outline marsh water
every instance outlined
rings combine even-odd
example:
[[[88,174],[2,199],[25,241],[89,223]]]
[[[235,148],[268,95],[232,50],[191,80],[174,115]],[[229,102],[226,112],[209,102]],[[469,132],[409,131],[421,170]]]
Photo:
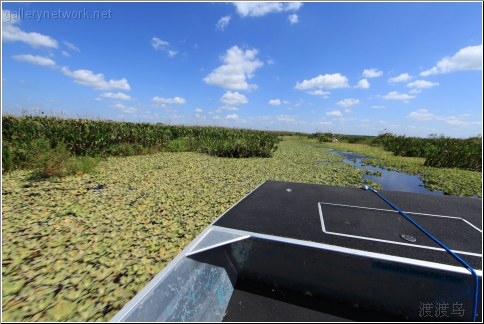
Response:
[[[364,175],[362,179],[371,180],[381,185],[384,190],[399,191],[439,195],[443,195],[443,192],[439,191],[432,191],[425,188],[423,182],[418,175],[411,175],[403,172],[391,171],[378,167],[362,164],[362,160],[370,157],[349,152],[344,152],[328,149],[332,153],[340,155],[344,157],[344,162],[353,165],[357,168],[366,170],[369,174]]]

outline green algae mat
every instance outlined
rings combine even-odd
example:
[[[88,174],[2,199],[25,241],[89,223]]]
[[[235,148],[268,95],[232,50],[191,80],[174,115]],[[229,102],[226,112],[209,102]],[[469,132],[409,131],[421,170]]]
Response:
[[[3,321],[107,321],[119,310],[198,234],[224,211],[261,183],[269,179],[275,180],[357,187],[361,185],[362,171],[344,162],[342,157],[325,150],[316,141],[295,137],[286,137],[272,158],[255,158],[235,159],[215,157],[192,152],[174,153],[159,153],[151,155],[107,159],[98,166],[96,173],[41,181],[31,181],[27,170],[3,175],[2,206],[2,291]]]

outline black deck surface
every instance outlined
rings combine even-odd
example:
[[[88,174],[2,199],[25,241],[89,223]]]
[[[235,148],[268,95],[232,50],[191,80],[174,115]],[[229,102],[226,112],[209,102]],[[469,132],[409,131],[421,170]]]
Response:
[[[267,181],[219,219],[214,225],[264,234],[322,243],[355,249],[453,265],[461,265],[447,253],[430,249],[324,233],[322,229],[318,203],[339,204],[391,210],[389,206],[375,194],[361,189],[285,182]],[[418,238],[414,244],[440,248],[437,244],[426,237],[416,228],[396,213],[372,211],[347,207],[339,207],[323,204],[322,208],[327,231],[347,235],[365,236],[374,239],[406,243],[410,243],[401,239],[400,234],[407,234]],[[459,217],[466,220],[478,228],[482,230],[482,203],[481,199],[450,196],[442,196],[390,191],[380,191],[383,195],[401,209],[408,212]],[[409,215],[450,248],[460,251],[482,254],[482,233],[462,221],[448,218]],[[462,254],[460,256],[476,269],[482,269],[482,257]]]
[[[319,299],[306,295],[300,293],[255,283],[248,281],[242,281],[237,283],[226,311],[223,321],[228,322],[328,322],[370,321],[372,322],[379,321],[387,322],[396,321],[403,321],[404,319],[389,315],[365,310],[355,305],[346,305],[327,300]]]

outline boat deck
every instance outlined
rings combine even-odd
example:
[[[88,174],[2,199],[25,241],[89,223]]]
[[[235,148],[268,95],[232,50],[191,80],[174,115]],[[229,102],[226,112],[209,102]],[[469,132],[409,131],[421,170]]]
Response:
[[[275,321],[468,321],[472,319],[475,288],[474,276],[444,250],[391,208],[373,192],[361,189],[285,182],[267,181],[255,189],[222,215],[199,235],[116,315],[111,321]],[[479,277],[478,305],[482,305],[482,199],[386,191],[382,194],[450,248],[473,267]],[[479,322],[483,317],[479,310],[477,317]]]
[[[361,321],[382,322],[405,321],[406,319],[402,317],[393,316],[378,312],[374,312],[363,309],[355,305],[348,305],[332,301],[328,299],[319,299],[312,296],[282,288],[277,288],[267,285],[263,285],[254,282],[240,280],[236,285],[227,308],[223,321],[226,322],[342,322]]]
[[[267,181],[222,216],[214,225],[249,232],[332,245],[352,249],[361,253],[369,252],[456,266],[462,266],[458,262],[409,222],[396,212],[373,192],[352,188],[272,181]],[[383,195],[459,255],[475,269],[482,270],[482,203],[480,199],[449,196],[442,196],[390,191],[380,191]],[[409,235],[416,239],[414,243],[404,239],[401,235]]]

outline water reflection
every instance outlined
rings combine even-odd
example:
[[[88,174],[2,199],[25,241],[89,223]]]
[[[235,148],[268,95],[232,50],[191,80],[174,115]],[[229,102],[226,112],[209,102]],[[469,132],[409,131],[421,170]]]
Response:
[[[370,157],[367,156],[348,152],[342,152],[330,149],[331,152],[345,157],[344,162],[351,164],[360,169],[367,170],[369,174],[364,174],[363,179],[371,180],[381,185],[384,190],[401,191],[408,192],[421,193],[439,195],[443,195],[443,192],[439,191],[431,191],[424,187],[419,175],[410,175],[402,172],[392,171],[368,165],[362,165],[362,160]]]

